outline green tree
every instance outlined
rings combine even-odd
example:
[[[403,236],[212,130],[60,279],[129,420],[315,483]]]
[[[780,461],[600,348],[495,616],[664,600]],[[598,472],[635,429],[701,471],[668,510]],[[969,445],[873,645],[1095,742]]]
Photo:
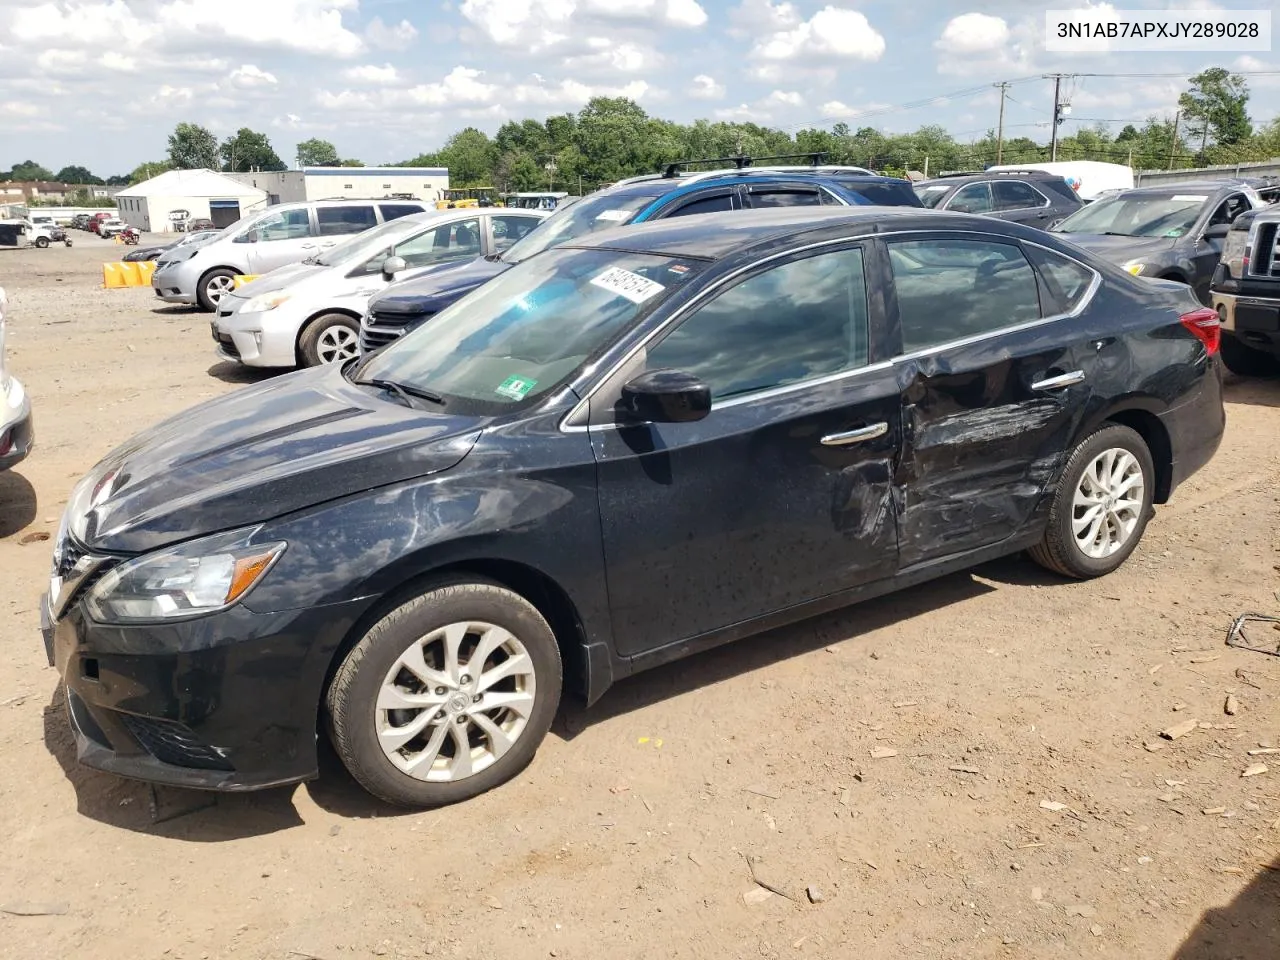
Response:
[[[317,138],[313,138],[296,144],[296,156],[300,165],[307,166],[338,167],[341,163],[337,150],[332,143]]]
[[[1247,110],[1249,90],[1243,77],[1233,74],[1221,67],[1213,67],[1190,78],[1190,89],[1179,96],[1179,107],[1188,122],[1188,131],[1193,141],[1200,140],[1202,153],[1210,136],[1216,145],[1231,146],[1248,139],[1253,133]]]
[[[180,121],[168,138],[168,154],[170,167],[176,169],[219,169],[219,156],[217,139],[211,131],[198,124]]]
[[[101,185],[105,182],[91,173],[87,168],[77,165],[63,167],[56,175],[56,179],[63,183],[80,185],[84,184]]]
[[[173,164],[168,161],[153,161],[140,164],[124,179],[128,185],[136,184],[152,178],[174,168]]]
[[[345,158],[340,161],[338,165],[342,167],[356,168],[363,167],[366,165],[361,160],[352,158]]]
[[[266,135],[243,126],[234,135],[227,138],[220,147],[220,152],[223,162],[223,169],[230,172],[246,172],[251,170],[276,171],[286,170],[286,166],[274,151]]]
[[[130,184],[130,179],[129,175],[122,174],[119,174],[108,177],[104,183],[109,186],[126,186]]]
[[[46,168],[32,160],[27,160],[15,165],[5,179],[17,181],[50,181],[54,179],[53,173]]]

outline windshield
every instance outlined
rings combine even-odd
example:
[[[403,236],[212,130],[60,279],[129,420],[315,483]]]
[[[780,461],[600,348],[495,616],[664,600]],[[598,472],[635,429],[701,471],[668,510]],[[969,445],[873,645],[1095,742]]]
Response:
[[[701,262],[661,256],[598,250],[556,250],[506,271],[353,370],[352,380],[387,380],[443,396],[449,412],[495,414],[545,394],[572,375],[589,359],[701,269]]]
[[[1181,237],[1191,230],[1209,198],[1204,194],[1184,194],[1169,196],[1122,195],[1097,201],[1080,209],[1052,228],[1053,232],[1081,234],[1106,234],[1137,237]]]
[[[912,187],[923,205],[928,208],[936,208],[944,198],[951,186],[943,184],[917,184]]]
[[[525,237],[513,245],[501,257],[507,263],[517,263],[543,251],[602,229],[619,226],[628,222],[633,215],[662,194],[631,195],[621,196],[614,194],[584,199],[551,215]]]
[[[425,227],[423,223],[409,218],[399,218],[384,223],[354,235],[326,251],[311,262],[321,266],[336,266],[345,264],[367,256],[371,245],[375,246],[380,242],[390,246],[408,235],[422,231]]]

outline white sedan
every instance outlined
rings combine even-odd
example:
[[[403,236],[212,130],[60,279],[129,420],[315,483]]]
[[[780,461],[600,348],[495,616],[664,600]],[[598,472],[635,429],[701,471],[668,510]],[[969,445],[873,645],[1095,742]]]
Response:
[[[416,276],[443,264],[497,255],[536,226],[547,215],[544,211],[496,208],[466,208],[429,212],[402,217],[356,235],[314,258],[269,272],[221,298],[211,327],[219,356],[251,366],[266,367],[312,366],[350,360],[359,354],[359,323],[368,299],[393,281]]]

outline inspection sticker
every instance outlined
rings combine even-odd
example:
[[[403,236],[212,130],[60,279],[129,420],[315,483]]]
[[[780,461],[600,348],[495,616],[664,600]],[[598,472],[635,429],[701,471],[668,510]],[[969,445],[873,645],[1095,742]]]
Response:
[[[510,376],[495,389],[496,394],[515,400],[521,400],[536,386],[537,380],[516,376]]]
[[[609,269],[592,279],[591,283],[625,298],[636,304],[641,304],[663,291],[666,287],[656,282],[637,274],[619,267]]]
[[[632,212],[624,209],[609,209],[601,212],[594,219],[622,223],[629,219]]]
[[[1207,195],[1174,195],[1172,198],[1173,201],[1182,202],[1202,202],[1208,199]]]

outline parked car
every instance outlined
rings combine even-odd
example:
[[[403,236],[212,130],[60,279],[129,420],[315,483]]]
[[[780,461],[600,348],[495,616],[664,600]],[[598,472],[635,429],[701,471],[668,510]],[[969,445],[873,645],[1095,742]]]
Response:
[[[117,218],[110,218],[97,221],[96,231],[101,238],[110,239],[123,232],[129,229],[129,225],[121,219]]]
[[[1202,303],[1209,304],[1209,286],[1231,223],[1240,213],[1263,205],[1253,189],[1239,180],[1186,182],[1137,188],[1096,201],[1051,229],[1072,242],[1119,265],[1134,275],[1172,280],[1189,285]]]
[[[1101,193],[1134,188],[1134,175],[1132,167],[1124,164],[1085,160],[1051,162],[993,166],[987,168],[983,173],[1002,172],[1017,172],[1026,170],[1051,174],[1062,178],[1082,203],[1088,203],[1099,198]]]
[[[71,222],[71,226],[76,229],[84,230],[88,228],[90,215],[85,213],[82,213],[73,215]]]
[[[201,245],[178,248],[160,257],[151,281],[156,296],[167,302],[195,305],[212,312],[222,297],[233,289],[235,275],[259,275],[302,260],[333,247],[344,238],[386,221],[429,209],[422,201],[319,201],[273,205],[222,230],[217,237]]]
[[[186,221],[184,226],[185,232],[194,232],[214,230],[217,229],[213,221],[208,218],[193,218]]]
[[[6,365],[5,352],[5,340],[6,316],[8,304],[4,288],[0,286],[0,471],[10,469],[28,456],[34,443],[34,432],[30,400],[21,382],[10,374]]]
[[[318,718],[354,778],[394,804],[429,805],[464,800],[508,780],[529,762],[555,715],[565,682],[592,703],[617,679],[689,653],[1024,549],[1057,573],[1085,579],[1113,572],[1136,549],[1154,509],[1215,453],[1224,427],[1216,313],[1199,306],[1184,286],[1140,280],[1050,234],[986,218],[860,205],[822,211],[789,209],[683,218],[591,235],[525,260],[400,341],[363,360],[298,372],[219,397],[141,434],[107,456],[73,490],[59,534],[43,626],[47,654],[64,680],[80,761],[130,778],[237,791],[315,777]]]
[[[355,235],[322,254],[276,270],[222,297],[211,329],[221,357],[255,367],[314,366],[323,363],[344,362],[357,356],[360,319],[370,298],[394,279],[416,275],[439,265],[495,255],[537,226],[547,214],[540,211],[491,208],[444,210],[406,216]]]
[[[115,213],[110,211],[101,211],[90,215],[87,229],[91,232],[98,234],[100,222],[111,219],[118,219]]]
[[[1233,221],[1224,244],[1221,260],[1213,275],[1211,286],[1211,300],[1220,317],[1222,326],[1222,359],[1229,369],[1241,375],[1262,375],[1280,372],[1280,207],[1273,205],[1254,211],[1245,211]]]
[[[985,215],[1044,229],[1079,210],[1082,204],[1075,191],[1060,173],[1023,169],[948,174],[939,178],[917,182],[913,186],[923,205],[932,209]]]
[[[184,233],[179,239],[173,240],[161,246],[141,247],[130,251],[123,256],[122,260],[130,262],[158,260],[163,254],[181,247],[199,243],[212,238],[220,231],[213,230],[203,230],[192,233]]]
[[[661,173],[633,178],[597,191],[569,206],[562,206],[536,230],[499,257],[489,257],[432,272],[416,280],[395,285],[371,301],[361,323],[360,342],[363,352],[375,350],[423,323],[457,299],[521,261],[550,248],[606,228],[702,213],[793,206],[838,206],[871,204],[917,207],[921,206],[907,180],[879,176],[857,167],[752,167],[688,172],[673,164]]]

